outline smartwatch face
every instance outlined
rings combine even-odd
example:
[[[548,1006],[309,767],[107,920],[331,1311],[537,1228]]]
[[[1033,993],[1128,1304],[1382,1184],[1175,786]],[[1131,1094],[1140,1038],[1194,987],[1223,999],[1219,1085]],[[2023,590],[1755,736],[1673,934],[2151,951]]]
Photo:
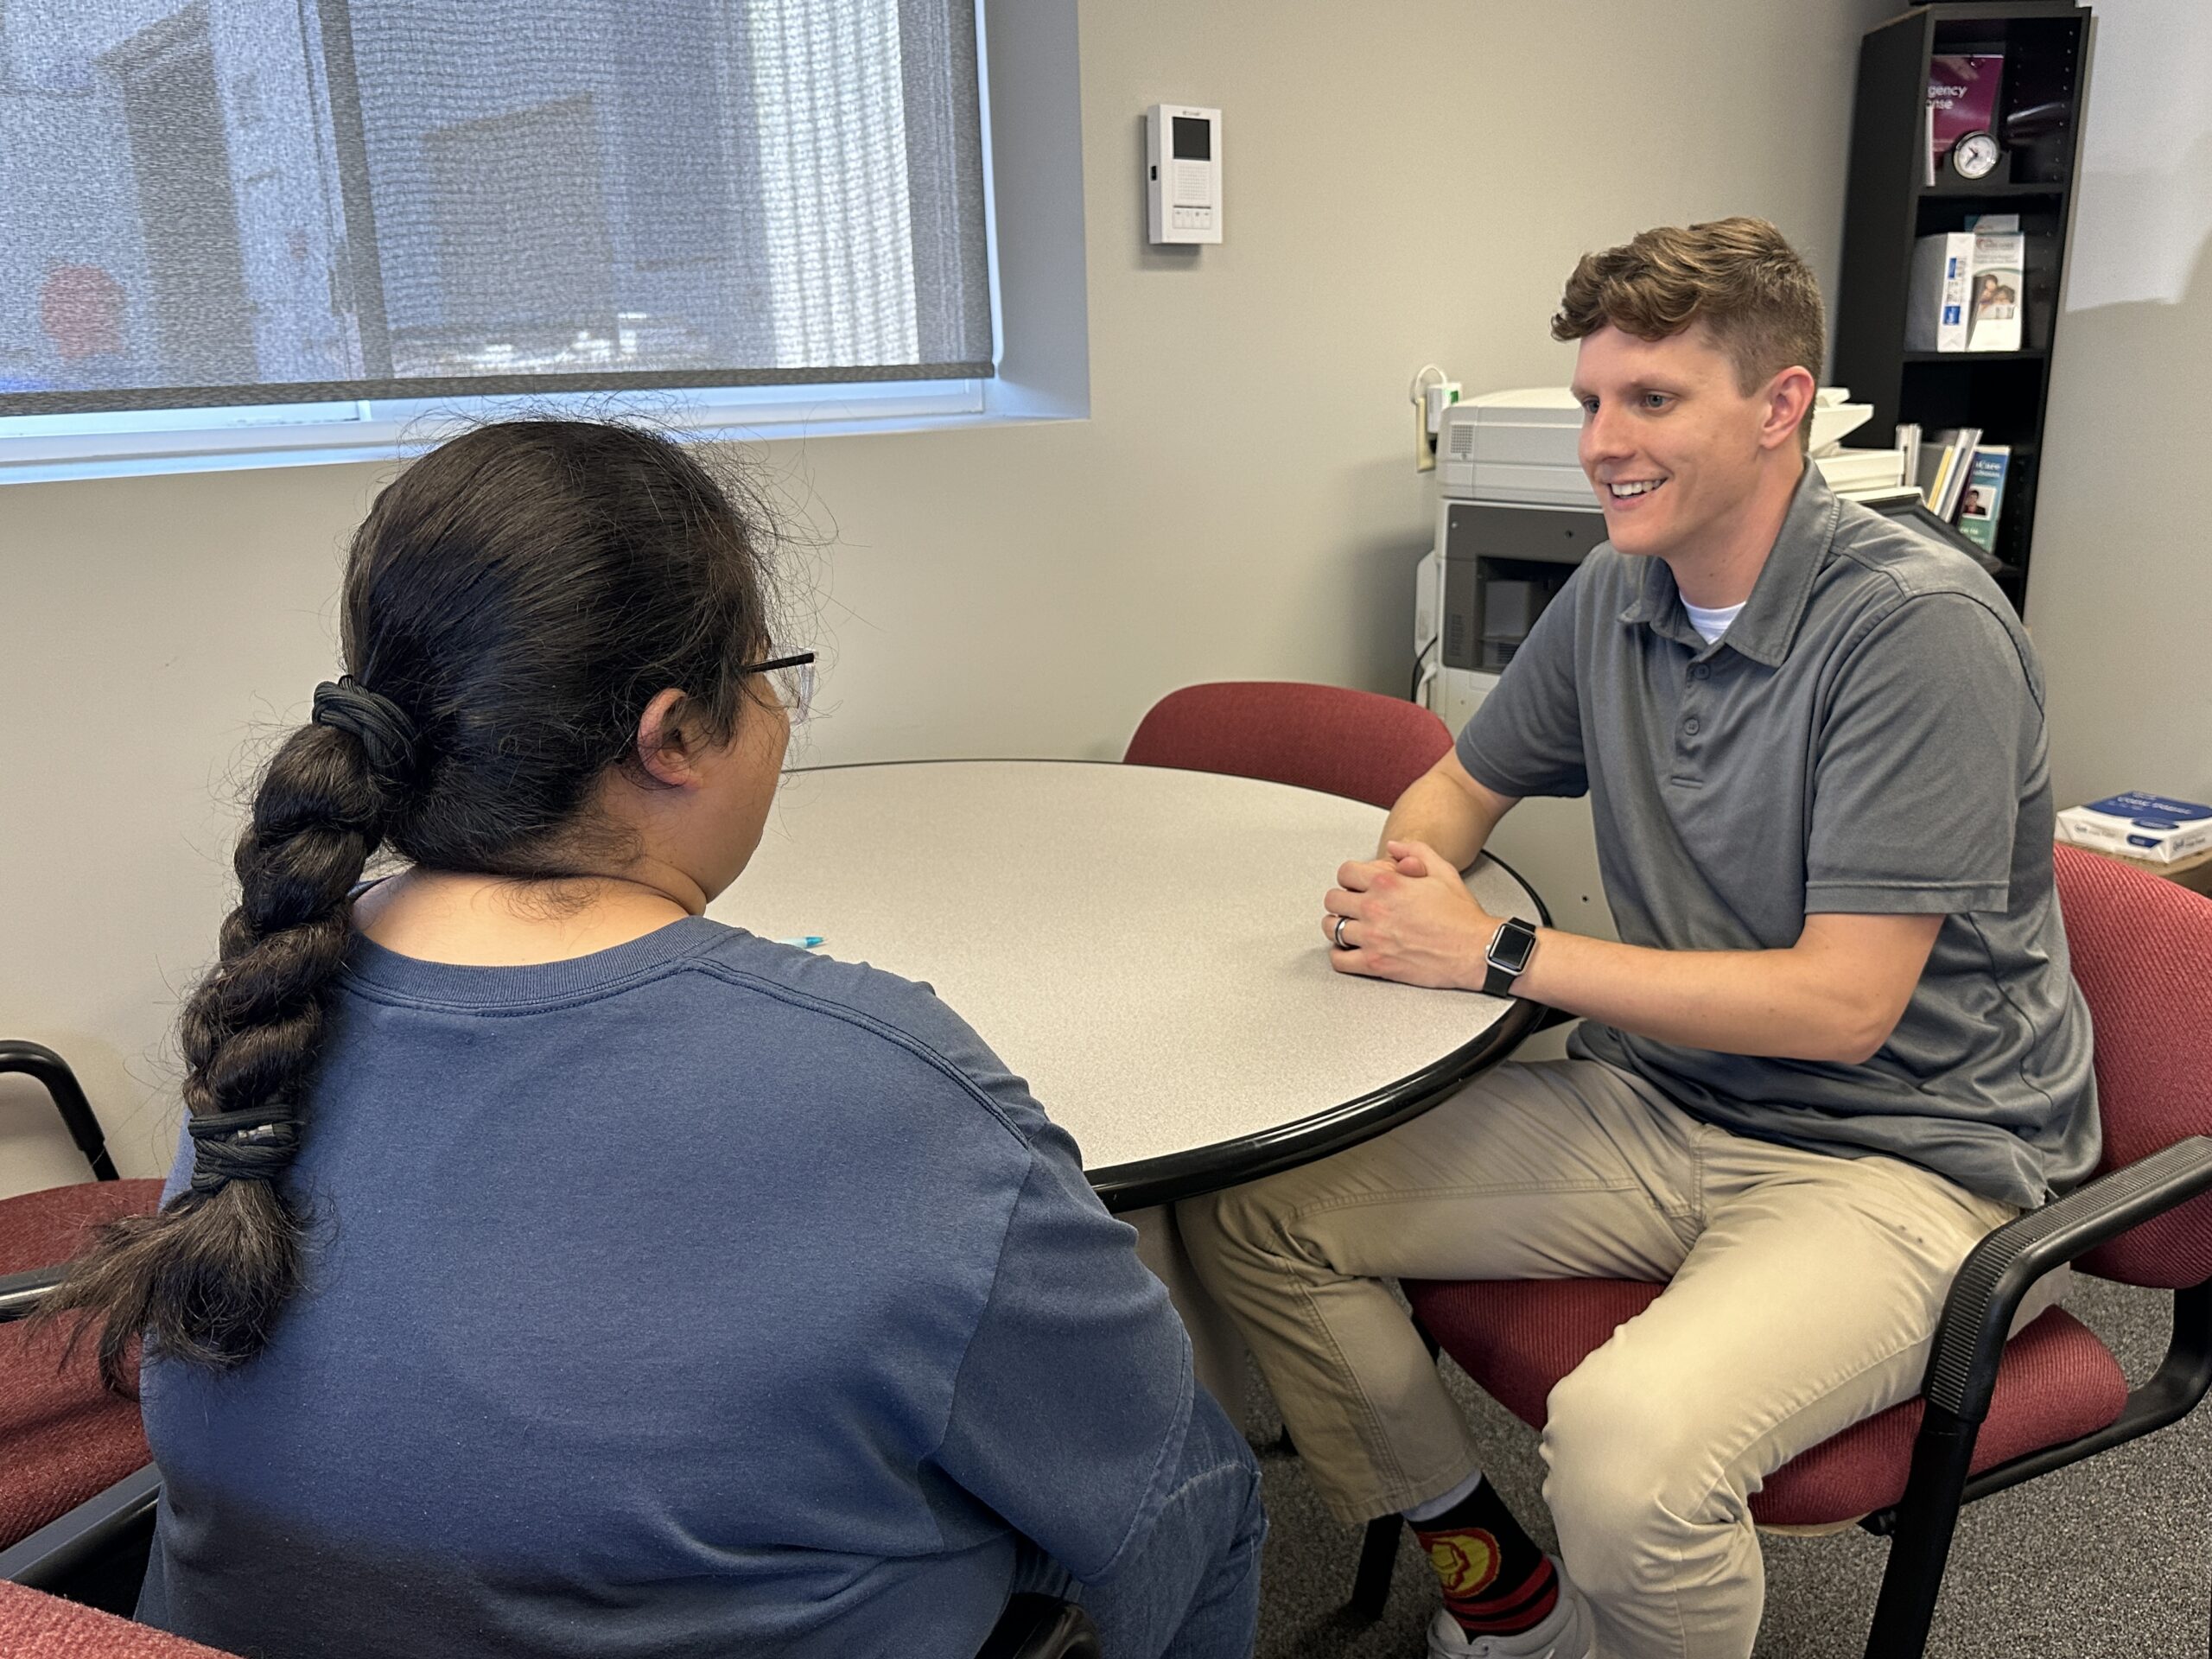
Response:
[[[1491,964],[1516,975],[1525,969],[1532,955],[1535,939],[1535,929],[1525,923],[1514,920],[1501,927],[1490,950],[1489,960]]]

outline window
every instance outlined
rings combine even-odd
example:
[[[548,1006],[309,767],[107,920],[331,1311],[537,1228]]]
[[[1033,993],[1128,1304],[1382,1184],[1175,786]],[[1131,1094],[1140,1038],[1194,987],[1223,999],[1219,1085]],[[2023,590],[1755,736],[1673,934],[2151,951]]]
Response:
[[[16,470],[94,455],[146,458],[207,449],[322,454],[382,443],[454,397],[682,392],[690,409],[750,425],[823,404],[907,412],[976,409],[996,356],[976,13],[965,0],[7,0],[0,5],[0,443]]]

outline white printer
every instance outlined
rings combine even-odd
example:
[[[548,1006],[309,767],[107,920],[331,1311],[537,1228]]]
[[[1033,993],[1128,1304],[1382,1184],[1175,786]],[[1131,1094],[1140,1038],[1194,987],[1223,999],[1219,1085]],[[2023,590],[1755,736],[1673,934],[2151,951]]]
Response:
[[[1441,493],[1448,497],[1561,505],[1594,505],[1597,500],[1578,460],[1578,446],[1583,411],[1567,387],[1524,389],[1489,393],[1449,406],[1444,413],[1437,443],[1437,480]]]

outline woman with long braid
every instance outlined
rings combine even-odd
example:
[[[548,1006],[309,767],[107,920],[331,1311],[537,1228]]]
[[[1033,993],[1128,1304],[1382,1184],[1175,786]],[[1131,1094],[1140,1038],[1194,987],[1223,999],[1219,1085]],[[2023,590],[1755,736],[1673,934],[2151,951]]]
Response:
[[[141,1618],[222,1648],[279,1659],[519,1656],[973,1654],[1016,1587],[1070,1593],[1091,1608],[1112,1658],[1249,1653],[1262,1526],[1249,1451],[1192,1377],[1187,1342],[1162,1290],[1084,1184],[1075,1148],[976,1035],[921,986],[723,927],[702,912],[741,872],[762,833],[810,658],[777,648],[756,519],[677,444],[625,425],[536,420],[484,427],[434,449],[382,493],[352,546],[342,601],[346,665],[268,766],[235,857],[241,898],[182,1019],[187,1132],[160,1215],[118,1224],[77,1267],[51,1308],[93,1323],[110,1386],[126,1390],[142,1335],[143,1413],[165,1488]],[[371,860],[388,848],[398,872],[364,887]]]

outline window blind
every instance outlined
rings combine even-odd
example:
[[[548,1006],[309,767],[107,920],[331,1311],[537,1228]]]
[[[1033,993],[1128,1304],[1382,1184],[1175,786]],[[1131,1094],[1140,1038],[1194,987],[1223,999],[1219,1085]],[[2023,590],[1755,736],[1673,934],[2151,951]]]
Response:
[[[974,0],[0,0],[0,415],[564,391],[982,378],[994,360]]]

